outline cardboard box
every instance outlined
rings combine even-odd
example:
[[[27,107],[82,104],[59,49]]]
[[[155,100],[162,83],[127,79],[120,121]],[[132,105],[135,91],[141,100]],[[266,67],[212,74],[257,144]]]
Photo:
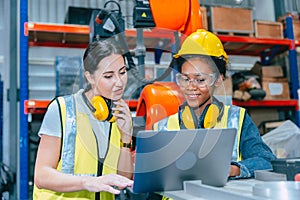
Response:
[[[293,25],[294,35],[294,39],[298,41],[300,41],[300,20],[293,20]]]
[[[261,127],[261,125],[264,121],[269,120],[274,120],[274,121],[279,119],[280,118],[278,110],[278,108],[269,107],[263,108],[265,107],[249,107],[248,106],[247,111],[251,117],[253,121],[259,129],[261,135],[265,134],[264,130]]]
[[[290,99],[290,94],[288,82],[287,78],[267,78],[263,77],[262,80],[262,88],[266,93],[266,95],[264,99],[268,100],[281,99]]]
[[[223,7],[211,6],[210,8],[210,12],[209,29],[213,32],[225,32],[230,33],[253,34],[253,27],[252,10],[243,8],[229,7]]]
[[[292,16],[293,26],[294,38],[296,41],[300,41],[300,19],[299,21],[298,17]],[[286,17],[288,16],[282,16],[280,17],[279,17],[277,21],[281,22],[282,24],[283,22],[283,29],[287,28],[286,27]]]
[[[262,69],[262,77],[282,77],[284,76],[283,71],[281,66],[263,66]]]
[[[257,128],[262,129],[259,131],[263,133],[260,135],[263,135],[271,131],[272,130],[277,128],[283,124],[286,120],[282,120],[276,119],[278,120],[270,120],[262,121],[259,127]]]
[[[202,21],[203,29],[208,30],[208,22],[207,15],[207,11],[206,7],[202,6],[201,5],[200,10],[202,18]]]
[[[254,21],[255,33],[255,37],[260,38],[268,38],[279,39],[283,39],[283,24],[280,22],[266,21],[260,20],[256,20]]]
[[[266,78],[268,77],[273,78],[277,78],[284,77],[284,73],[282,67],[280,65],[266,66],[260,65],[259,63],[255,63],[255,64],[251,70],[251,72],[257,75],[261,78]]]

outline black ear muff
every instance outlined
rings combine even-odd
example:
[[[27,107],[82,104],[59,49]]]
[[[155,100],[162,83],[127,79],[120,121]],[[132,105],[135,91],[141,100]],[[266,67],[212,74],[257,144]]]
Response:
[[[218,118],[220,114],[220,111],[217,105],[213,104],[208,104],[205,108],[202,114],[201,114],[199,123],[202,129],[203,128],[212,128],[216,125]]]
[[[115,122],[115,117],[113,116],[111,108],[112,104],[111,100],[105,98],[101,96],[95,96],[89,101],[83,91],[82,95],[85,102],[90,109],[94,114],[94,115],[98,120],[103,121]]]

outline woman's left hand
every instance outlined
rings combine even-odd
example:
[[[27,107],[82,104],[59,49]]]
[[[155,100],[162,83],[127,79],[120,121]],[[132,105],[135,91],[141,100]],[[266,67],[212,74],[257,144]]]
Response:
[[[116,121],[119,129],[122,135],[122,142],[126,143],[130,143],[132,138],[132,119],[131,112],[129,108],[127,103],[122,99],[118,100],[120,101],[113,102],[116,106],[112,108],[113,112],[113,114],[116,118]]]

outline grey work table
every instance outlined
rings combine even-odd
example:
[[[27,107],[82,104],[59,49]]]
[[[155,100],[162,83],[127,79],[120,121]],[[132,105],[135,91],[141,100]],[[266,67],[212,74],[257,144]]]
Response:
[[[300,182],[288,181],[262,181],[254,179],[244,179],[242,180],[231,180],[223,187],[215,187],[207,185],[202,184],[201,181],[188,181],[184,182],[184,189],[177,191],[172,191],[164,192],[164,196],[172,198],[174,200],[207,200],[211,199],[216,200],[222,199],[239,200],[241,199],[246,200],[271,200],[269,199],[291,200],[300,199]]]

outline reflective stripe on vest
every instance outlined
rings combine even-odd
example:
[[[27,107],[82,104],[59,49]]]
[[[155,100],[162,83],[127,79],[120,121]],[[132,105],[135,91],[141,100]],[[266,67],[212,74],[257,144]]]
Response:
[[[64,123],[65,129],[65,131],[63,137],[63,142],[62,159],[61,157],[62,162],[62,166],[61,170],[63,173],[70,174],[74,174],[74,170],[75,152],[76,132],[77,134],[76,125],[76,108],[74,100],[74,97],[71,95],[64,97],[65,101],[66,109],[66,119]]]
[[[233,106],[231,106],[228,113],[227,126],[228,127],[237,129],[237,135],[235,139],[235,142],[232,157],[232,161],[241,161],[242,159],[242,155],[240,152],[240,143],[242,128],[243,120],[244,122],[245,109],[239,107]]]

